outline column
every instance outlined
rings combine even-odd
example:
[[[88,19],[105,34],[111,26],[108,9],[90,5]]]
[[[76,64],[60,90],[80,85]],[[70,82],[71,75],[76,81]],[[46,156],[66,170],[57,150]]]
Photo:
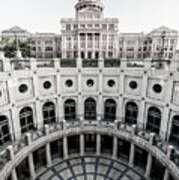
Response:
[[[13,121],[13,120],[9,122],[13,124],[9,124],[11,125],[13,130],[14,130],[14,133],[10,132],[15,135],[14,136],[14,137],[12,135],[12,138],[14,138],[13,140],[18,140],[21,136],[21,129],[20,122],[18,121]],[[17,107],[12,107],[11,110],[12,115],[13,119],[19,119],[19,116]]]
[[[130,154],[129,163],[132,167],[134,165],[135,151],[135,145],[132,141],[131,143]],[[136,132],[136,125],[133,125],[131,131],[132,136],[135,136]]]
[[[52,164],[51,152],[50,147],[50,143],[47,143],[46,146],[46,157],[47,163],[47,167],[50,167]]]
[[[74,43],[75,45],[74,41],[74,37],[75,36],[71,35],[71,58],[74,59],[74,50],[75,52],[74,47]]]
[[[80,35],[80,34],[77,35],[78,47],[78,58],[81,58],[81,53],[80,48],[81,44],[80,40],[81,42]]]
[[[146,169],[145,176],[148,180],[150,177],[152,166],[152,156],[149,152],[148,154],[147,164]],[[155,141],[155,135],[156,134],[152,133],[150,135],[150,144],[151,146],[154,145]]]
[[[39,129],[43,128],[43,124],[44,124],[43,120],[42,113],[38,113],[41,112],[42,109],[41,104],[39,100],[40,95],[39,92],[39,83],[38,78],[35,74],[33,80],[34,92],[34,97],[36,98],[35,102],[36,100],[35,105],[35,119],[37,126],[38,130]]]
[[[86,32],[85,35],[85,58],[88,59],[88,37]]]
[[[124,73],[122,73],[124,72],[120,73],[119,82],[120,82],[119,86],[120,86],[119,92],[120,90],[119,94],[120,92],[119,99],[118,98],[119,105],[117,106],[119,106],[117,110],[118,119],[119,121],[123,121],[123,117],[124,115],[123,111],[124,105],[123,106],[124,98],[123,99],[124,91]]]
[[[170,161],[172,156],[172,155],[174,151],[174,147],[170,145],[171,146],[168,146],[167,156]],[[165,170],[164,180],[168,180],[169,176],[169,172],[167,168]]]
[[[97,150],[96,153],[98,157],[101,153],[101,135],[99,134],[97,134],[97,138],[96,136],[97,140],[96,141],[97,145],[96,143]]]
[[[152,166],[152,156],[149,152],[148,156],[146,169],[145,176],[148,180],[150,177]]]
[[[11,179],[14,180],[18,180],[17,173],[16,174],[16,170],[15,167],[12,171],[11,175]]]
[[[33,158],[33,155],[31,154],[29,154],[28,159],[28,168],[29,166],[30,175],[31,179],[34,179],[36,175],[35,170]]]
[[[62,59],[65,59],[67,57],[66,54],[66,37],[63,33],[62,38]]]
[[[93,48],[92,53],[92,59],[95,59],[95,48],[96,50],[95,45],[95,34],[93,32],[92,37],[92,43],[93,41],[92,45],[93,43],[93,47],[92,50]]]
[[[97,108],[98,115],[97,113],[98,117],[97,118],[99,122],[102,118],[102,116],[104,113],[103,114],[104,110],[103,111],[104,107],[103,109],[104,106],[103,99],[102,93],[103,95],[103,82],[104,84],[103,77],[103,72],[99,72],[99,89],[98,104],[98,110]]]
[[[84,156],[84,149],[85,145],[84,134],[81,134],[80,137],[80,156]]]
[[[129,163],[132,167],[134,165],[135,151],[135,147],[134,143],[131,142],[130,154]]]
[[[67,136],[63,137],[63,151],[64,159],[67,159],[68,157],[68,148],[67,137],[65,137]]]
[[[107,40],[106,49],[106,59],[110,58],[109,57],[109,36],[110,35],[106,34],[107,38],[106,36]]]
[[[166,168],[164,176],[164,180],[168,180],[169,178],[169,173],[167,169]]]
[[[18,108],[16,106],[16,94],[14,90],[17,86],[18,84],[18,80],[14,78],[11,77],[7,82],[7,86],[9,87],[9,99],[11,106],[11,111],[13,119],[19,119]],[[11,132],[12,130],[15,131],[10,133],[15,135],[11,137],[14,138],[11,140],[16,140],[20,138],[21,136],[21,131],[20,122],[18,121],[13,121],[13,120],[9,122]]]
[[[116,135],[113,139],[113,158],[115,159],[117,156],[118,146],[117,142],[117,138]]]
[[[57,119],[58,117],[57,122],[62,122],[63,120],[64,115],[63,111],[64,107],[63,109],[62,96],[61,98],[62,93],[61,80],[61,74],[59,74],[62,72],[57,73],[56,79],[57,77],[56,81],[57,95],[58,95],[57,100]],[[60,63],[59,61],[59,65],[61,65]]]
[[[46,149],[46,155],[47,167],[50,167],[52,165],[52,161],[50,147],[50,143],[47,143],[45,147]],[[45,125],[45,135],[48,136],[49,132],[49,126],[47,125]]]
[[[143,121],[146,120],[145,115],[145,102],[147,87],[148,87],[147,85],[148,81],[148,77],[145,73],[143,76],[142,83],[142,90],[141,88],[142,95],[141,93],[142,99],[140,105],[139,112],[138,123],[138,127],[140,128],[144,128],[146,123],[146,122]]]
[[[99,59],[102,59],[103,57],[103,52],[102,54],[103,50],[103,46],[102,33],[100,33],[100,44],[99,55]]]
[[[173,91],[174,77],[172,76],[171,75],[168,79],[167,83],[166,84],[166,88],[167,86],[166,90],[165,101],[165,105],[162,117],[162,122],[164,123],[161,123],[160,137],[164,140],[168,140],[166,139],[170,137],[166,137],[169,136],[168,129],[168,121],[170,118],[170,113],[171,109],[169,105],[173,95]],[[169,124],[171,122],[170,120]]]
[[[10,160],[13,160],[14,158],[14,150],[12,145],[9,145],[7,148],[8,155]],[[12,180],[18,180],[16,172],[16,171],[15,167],[12,171],[11,176]]]
[[[33,156],[31,152],[28,157],[28,165],[30,173],[31,180],[32,179],[34,179],[36,175],[35,170],[33,158]],[[31,135],[30,133],[26,133],[26,141],[27,145],[31,145],[32,142]]]
[[[84,115],[83,111],[82,96],[82,75],[81,71],[82,65],[82,59],[80,58],[77,59],[78,74],[78,96],[77,111],[77,117],[80,118],[78,119],[82,121],[83,119],[83,113]]]

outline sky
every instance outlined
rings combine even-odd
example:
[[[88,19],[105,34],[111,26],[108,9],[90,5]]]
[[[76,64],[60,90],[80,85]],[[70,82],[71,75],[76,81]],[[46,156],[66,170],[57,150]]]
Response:
[[[17,25],[31,32],[45,32],[60,33],[60,19],[64,17],[67,18],[75,16],[75,12],[74,8],[75,4],[78,0],[0,0],[0,31],[7,29],[15,25]],[[105,17],[114,17],[119,19],[119,32],[143,32],[147,33],[158,27],[165,25],[173,29],[179,30],[179,0],[102,0],[105,6],[105,10],[104,11]]]

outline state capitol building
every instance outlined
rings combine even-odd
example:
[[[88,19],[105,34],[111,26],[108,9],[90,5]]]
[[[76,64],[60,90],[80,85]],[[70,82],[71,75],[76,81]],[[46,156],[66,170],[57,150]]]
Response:
[[[45,33],[39,33],[33,34],[17,26],[1,32],[0,65],[0,180],[179,180],[179,62],[177,52],[177,42],[178,36],[177,31],[164,26],[152,30],[149,34],[139,33],[119,33],[119,20],[115,18],[104,18],[104,7],[101,0],[79,0],[75,6],[75,18],[61,18],[61,34]],[[19,47],[20,41],[28,43],[33,52],[34,57],[23,57]],[[2,47],[16,41],[16,50],[15,57],[7,58]]]

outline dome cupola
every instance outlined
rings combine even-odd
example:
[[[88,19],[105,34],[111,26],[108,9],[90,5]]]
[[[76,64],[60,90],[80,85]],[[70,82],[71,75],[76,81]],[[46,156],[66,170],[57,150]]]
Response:
[[[101,2],[101,0],[78,0],[78,2],[75,7],[76,9],[76,17],[80,19],[90,19],[88,18],[92,19],[95,18],[93,19],[98,19],[103,17],[103,12],[104,6]]]

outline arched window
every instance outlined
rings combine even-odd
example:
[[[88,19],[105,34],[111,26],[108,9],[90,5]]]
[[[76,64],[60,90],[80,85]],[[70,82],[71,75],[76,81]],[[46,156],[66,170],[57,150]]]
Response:
[[[159,134],[161,121],[161,112],[158,108],[154,107],[150,107],[148,111],[147,122],[148,120],[147,125],[147,130],[153,131],[154,132],[158,134]]]
[[[170,141],[174,142],[178,144],[179,144],[179,115],[175,116],[174,115],[173,119],[171,133],[170,137]]]
[[[43,107],[43,114],[44,124],[46,124],[55,123],[56,121],[56,115],[55,106],[53,102],[46,102]]]
[[[136,124],[137,124],[138,111],[138,107],[136,103],[132,102],[128,102],[126,105],[125,112],[125,123],[127,123],[131,125]]]
[[[2,115],[1,117],[0,115],[0,145],[2,145],[6,142],[10,141],[10,134],[9,130],[8,121],[7,117]]]
[[[64,110],[65,116],[65,120],[70,121],[77,119],[76,118],[76,104],[74,100],[70,99],[68,100],[66,100],[64,104]]]
[[[114,121],[116,118],[116,102],[113,100],[112,99],[108,99],[107,101],[106,99],[105,105],[104,116],[104,120],[110,121]]]
[[[26,131],[32,130],[34,129],[33,118],[33,112],[31,108],[30,107],[26,107],[21,110],[19,115],[21,128],[21,133],[28,132]]]
[[[92,98],[88,98],[85,102],[85,118],[84,116],[85,120],[96,120],[96,101]]]

